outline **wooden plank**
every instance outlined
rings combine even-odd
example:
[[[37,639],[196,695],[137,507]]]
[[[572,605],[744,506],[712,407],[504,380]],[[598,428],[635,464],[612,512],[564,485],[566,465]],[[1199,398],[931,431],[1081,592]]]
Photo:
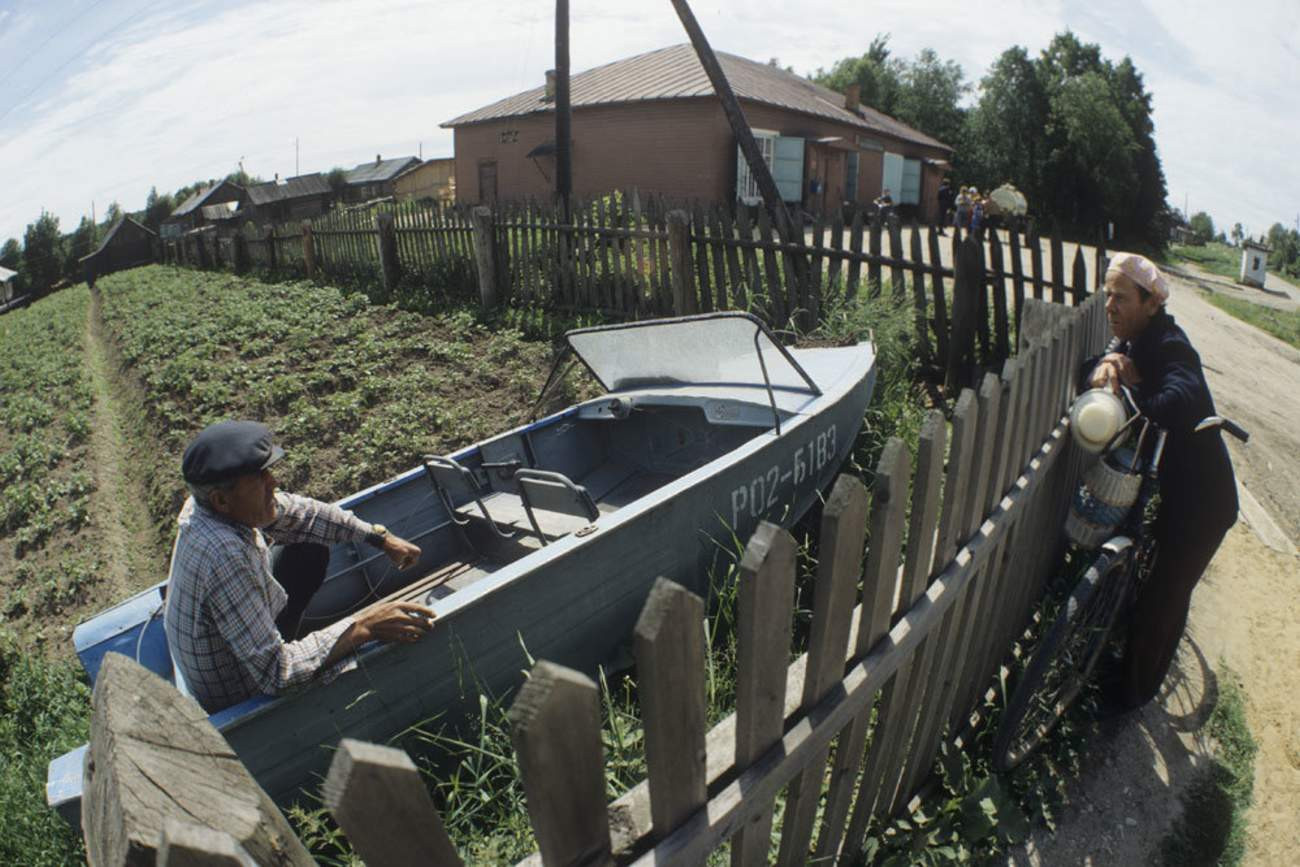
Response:
[[[758,261],[757,251],[752,245],[741,248],[750,295],[756,305],[766,293]],[[749,209],[742,206],[737,209],[737,225],[739,237],[745,240],[754,240],[754,229],[749,218]]]
[[[706,801],[705,768],[706,699],[703,600],[679,585],[661,577],[654,584],[634,629],[634,650],[645,739],[645,747],[654,835],[663,838]]]
[[[934,308],[933,325],[935,335],[936,361],[939,365],[946,365],[950,350],[950,329],[947,311],[947,301],[944,283],[939,235],[931,230],[928,237],[929,267],[931,278],[933,304]]]
[[[648,257],[653,249],[653,245],[643,238],[630,240],[635,252],[635,278],[633,283],[636,301],[634,309],[639,313],[648,309],[650,275],[647,269],[653,268]],[[632,228],[638,231],[645,231],[649,226],[643,216],[640,194],[634,190],[632,197]]]
[[[737,246],[727,244],[726,249],[727,272],[730,284],[733,303],[736,309],[743,310],[749,310],[749,298],[745,286],[745,273],[741,266],[740,251]],[[736,238],[735,226],[726,207],[719,206],[718,211],[719,226],[722,237],[729,241]]]
[[[1054,232],[1050,239],[1051,275],[1051,300],[1055,303],[1065,303],[1065,297],[1064,258],[1063,247],[1059,232]]]
[[[1042,242],[1035,229],[1031,231],[1028,242],[1030,248],[1033,288],[1033,297],[1038,300],[1042,300],[1044,295],[1044,277],[1042,247]]]
[[[770,314],[773,323],[779,327],[784,327],[790,311],[786,305],[781,274],[772,243],[772,229],[769,215],[765,209],[758,209],[759,232],[760,240],[766,242],[763,248],[763,256],[766,275],[766,285]]]
[[[855,656],[863,656],[887,635],[891,622],[900,573],[899,562],[910,475],[910,458],[901,439],[891,438],[883,449],[873,482],[869,537],[871,542],[863,578],[863,598],[858,623]],[[814,862],[832,862],[838,853],[843,836],[854,785],[862,762],[871,715],[868,711],[858,715],[839,735],[821,828],[814,855]]]
[[[934,362],[935,357],[933,351],[930,333],[925,284],[925,273],[919,228],[914,227],[910,233],[910,257],[914,266],[911,270],[913,303],[915,314],[915,327],[919,352],[923,363],[929,364]]]
[[[647,249],[649,264],[649,270],[646,276],[647,281],[648,309],[657,312],[663,312],[665,308],[663,302],[665,292],[662,278],[660,262],[660,253],[663,242],[659,237],[654,237],[648,240]],[[653,207],[653,198],[646,203],[647,208],[644,218],[648,230],[657,234],[662,230]]]
[[[106,867],[153,861],[167,818],[199,823],[231,837],[258,863],[308,866],[314,863],[270,797],[257,784],[199,705],[138,663],[116,652],[105,655],[93,692],[91,730],[83,787],[82,823],[89,863]]]
[[[723,229],[719,214],[721,206],[715,206],[706,211],[706,218],[709,222],[710,246],[712,257],[712,275],[714,282],[717,310],[725,310],[741,307],[732,300],[734,296],[734,287],[729,287],[729,283],[724,256]]]
[[[903,248],[901,236],[901,228],[898,220],[890,220],[888,227],[888,233],[890,244],[890,257],[896,261],[891,266],[891,290],[894,301],[901,304],[906,299],[906,291],[905,272],[899,262],[906,258]]]
[[[602,755],[599,695],[594,681],[579,672],[542,660],[535,664],[508,712],[512,740],[519,765],[530,819],[543,861],[548,864],[610,865],[612,860]]]
[[[1006,280],[1004,275],[1002,247],[997,230],[991,229],[989,233],[989,269],[991,273],[994,310],[994,360],[999,364],[1011,355],[1009,332],[1009,324]]]
[[[814,218],[812,229],[812,245],[814,249],[810,268],[801,303],[806,313],[804,323],[807,328],[812,328],[819,321],[823,292],[822,286],[825,274],[824,254],[820,251],[825,247],[825,222],[820,212]]]
[[[820,533],[818,574],[814,597],[806,679],[804,683],[803,710],[808,711],[839,683],[844,671],[844,659],[866,532],[867,493],[864,485],[855,478],[842,474],[837,480],[824,508]],[[788,790],[778,858],[778,864],[806,864],[827,756],[823,750],[805,765],[801,774],[791,782]]]
[[[870,297],[876,297],[882,292],[881,281],[882,270],[879,260],[881,253],[881,237],[882,227],[880,217],[878,213],[871,217],[869,232],[869,253],[872,258],[868,264],[868,292]]]
[[[735,727],[735,767],[742,771],[780,739],[783,729],[787,681],[787,664],[792,635],[796,544],[790,533],[769,522],[761,522],[747,545],[739,565],[737,611],[737,669]],[[758,813],[732,840],[731,861],[733,867],[767,864],[773,815],[770,807]]]
[[[458,865],[462,863],[429,796],[428,789],[410,757],[402,750],[344,738],[335,754],[323,787],[323,800],[357,854],[370,867],[421,863],[433,865]]]
[[[847,298],[855,298],[859,290],[859,286],[861,270],[861,261],[857,256],[861,254],[863,249],[864,218],[862,210],[858,209],[854,214],[851,224],[849,240],[849,249],[854,256],[850,261],[848,272],[848,277],[845,289]]]
[[[1017,345],[1019,341],[1019,333],[1021,318],[1025,300],[1025,288],[1021,246],[1019,239],[1019,232],[1012,229],[1009,233],[1010,245],[1010,255],[1013,283],[1014,315],[1014,324]]]
[[[1085,260],[1081,244],[1076,249],[1073,265],[1072,288],[1073,304],[1077,306],[1083,303],[1089,294]]]
[[[975,260],[971,263],[971,283],[976,289],[974,297],[976,308],[975,318],[979,347],[979,368],[987,365],[993,357],[992,340],[989,321],[989,294],[991,287],[987,270],[985,266],[985,247],[979,236],[973,233],[969,236],[973,242],[970,246],[970,251]]]
[[[707,226],[701,206],[698,200],[693,203],[691,214],[691,252],[694,259],[697,277],[698,309],[702,312],[712,312],[714,308],[713,286],[711,280],[709,260],[709,240],[707,236]]]
[[[667,214],[669,237],[669,253],[671,258],[672,278],[672,298],[674,315],[688,315],[698,312],[690,247],[691,247],[690,216],[683,210],[674,210]]]
[[[248,853],[230,834],[218,831],[175,818],[168,818],[164,823],[156,857],[157,867],[257,867],[256,863]]]
[[[844,297],[844,287],[840,284],[843,274],[843,267],[844,261],[842,256],[832,255],[829,259],[829,264],[826,279],[824,296],[827,303]],[[831,249],[837,253],[842,252],[844,247],[844,223],[842,210],[837,208],[831,226]]]
[[[952,259],[954,266],[952,323],[945,381],[949,394],[971,383],[976,365],[975,336],[978,329],[978,298],[982,291],[983,272],[978,266],[977,251],[978,243],[971,238],[960,242],[954,236]]]
[[[888,784],[892,793],[905,758],[904,739],[911,732],[904,726],[916,717],[921,685],[913,673],[922,659],[927,636],[883,689],[876,710],[876,723],[854,806],[853,814],[843,841],[841,856],[843,863],[853,863],[861,853],[866,831],[882,787]],[[917,467],[908,526],[908,543],[897,610],[892,622],[897,623],[923,596],[932,569],[946,441],[947,424],[941,412],[933,410],[928,413],[920,434]]]

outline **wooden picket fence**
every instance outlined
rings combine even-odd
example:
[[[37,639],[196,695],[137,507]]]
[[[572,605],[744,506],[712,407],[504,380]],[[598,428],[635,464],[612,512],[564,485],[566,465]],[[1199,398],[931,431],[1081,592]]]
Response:
[[[1079,360],[1103,345],[1106,329],[1101,295],[1076,309],[1027,302],[1021,352],[958,397],[950,425],[937,410],[926,419],[914,457],[897,438],[885,445],[870,494],[856,478],[840,477],[824,506],[808,651],[789,665],[797,546],[789,532],[764,523],[749,541],[740,564],[737,609],[738,662],[735,712],[710,730],[705,724],[704,602],[664,578],[651,591],[632,637],[649,778],[610,804],[605,797],[598,687],[587,675],[539,660],[508,712],[537,852],[524,864],[697,864],[729,841],[733,865],[766,864],[773,849],[776,799],[784,792],[776,860],[783,865],[837,857],[847,863],[862,852],[867,831],[905,810],[933,769],[940,747],[977,723],[976,711],[1024,630],[1060,559],[1062,524],[1081,457],[1068,444],[1066,410]],[[86,842],[91,865],[128,864],[127,853],[156,852],[162,864],[310,863],[304,849],[195,704],[123,657],[110,657],[96,686],[84,809]],[[343,739],[324,786],[325,802],[361,859],[371,866],[462,863],[413,764],[403,751]]]
[[[1079,247],[1068,262],[1063,239],[992,227],[974,239],[868,217],[815,219],[798,244],[780,243],[766,209],[742,207],[733,210],[633,192],[574,202],[568,223],[556,207],[534,201],[497,204],[494,208],[409,203],[336,211],[313,221],[238,230],[199,230],[167,246],[165,260],[205,267],[256,268],[274,273],[326,278],[366,288],[377,301],[396,301],[429,311],[447,297],[478,298],[491,305],[510,304],[615,318],[634,318],[736,309],[753,310],[778,327],[809,331],[856,297],[888,292],[894,301],[914,307],[921,360],[953,393],[1009,358],[1026,298],[1080,304],[1100,285],[1106,251],[1100,247],[1088,258]]]

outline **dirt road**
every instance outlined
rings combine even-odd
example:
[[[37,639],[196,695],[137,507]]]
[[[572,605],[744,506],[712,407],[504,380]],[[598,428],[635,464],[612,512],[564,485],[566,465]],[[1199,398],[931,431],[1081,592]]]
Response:
[[[1300,352],[1208,304],[1188,281],[1176,277],[1170,308],[1200,353],[1218,409],[1243,424],[1253,434],[1249,445],[1229,444],[1244,501],[1257,500],[1262,510],[1243,509],[1243,518],[1229,534],[1194,595],[1189,629],[1159,700],[1128,721],[1108,726],[1090,747],[1087,774],[1072,787],[1072,804],[1054,837],[1041,830],[1008,860],[1017,865],[1121,865],[1159,862],[1160,844],[1183,811],[1182,794],[1209,768],[1213,747],[1203,729],[1227,666],[1236,674],[1247,698],[1247,721],[1260,749],[1256,759],[1254,805],[1248,813],[1247,865],[1292,865],[1300,845],[1300,707],[1300,672],[1295,664],[1300,655],[1300,564],[1293,547],[1300,533]],[[1261,539],[1270,515],[1281,537],[1270,548]]]

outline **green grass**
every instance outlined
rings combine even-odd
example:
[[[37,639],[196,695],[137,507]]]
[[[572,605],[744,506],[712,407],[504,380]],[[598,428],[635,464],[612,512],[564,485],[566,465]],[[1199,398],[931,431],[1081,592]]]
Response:
[[[1235,280],[1240,276],[1241,253],[1239,249],[1215,242],[1209,242],[1201,246],[1173,244],[1168,248],[1168,255],[1173,259],[1192,263],[1209,272]]]
[[[1254,764],[1257,748],[1246,719],[1244,693],[1235,675],[1226,665],[1220,664],[1217,674],[1220,691],[1206,728],[1215,745],[1214,758],[1183,794],[1183,814],[1162,843],[1162,862],[1170,867],[1233,866],[1240,863],[1245,853],[1247,834],[1246,812],[1253,800]]]
[[[1286,342],[1295,348],[1300,348],[1300,310],[1284,311],[1228,296],[1218,292],[1207,292],[1203,295],[1208,301],[1231,315],[1260,329]]]

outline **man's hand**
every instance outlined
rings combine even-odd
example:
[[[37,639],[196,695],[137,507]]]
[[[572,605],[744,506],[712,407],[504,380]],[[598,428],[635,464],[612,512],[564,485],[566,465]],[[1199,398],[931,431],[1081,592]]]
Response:
[[[374,606],[356,619],[340,637],[323,664],[327,667],[337,662],[368,641],[413,643],[429,632],[437,615],[428,607],[415,603],[403,601],[393,601]]]
[[[391,533],[385,537],[382,550],[395,565],[400,570],[408,569],[417,562],[421,554],[421,548]]]
[[[1120,384],[1131,387],[1141,382],[1141,377],[1131,359],[1127,356],[1120,353],[1110,353],[1102,358],[1090,377],[1089,386],[1095,388],[1107,388],[1118,395]]]

